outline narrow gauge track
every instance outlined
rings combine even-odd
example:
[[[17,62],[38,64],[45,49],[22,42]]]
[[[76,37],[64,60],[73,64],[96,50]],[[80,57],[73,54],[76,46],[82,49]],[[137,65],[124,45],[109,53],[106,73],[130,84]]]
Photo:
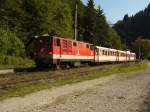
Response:
[[[84,67],[66,70],[59,70],[59,72],[55,71],[48,71],[52,73],[48,73],[49,75],[44,76],[39,78],[39,77],[28,79],[22,79],[18,81],[14,80],[14,79],[2,82],[0,80],[0,89],[8,87],[12,87],[20,84],[31,84],[39,82],[45,80],[43,81],[47,81],[59,79],[59,80],[64,79],[64,75],[66,79],[66,77],[71,75],[71,76],[75,75],[73,76],[79,76],[83,75],[81,76],[87,75],[87,73],[92,72],[94,70],[98,70],[103,68],[105,66],[98,66],[94,67]],[[30,75],[35,74],[40,72],[20,72],[23,74],[27,73],[25,74],[29,75],[28,74]],[[43,72],[44,74],[44,71]],[[70,73],[67,73],[68,72]],[[21,79],[21,76],[20,77]]]

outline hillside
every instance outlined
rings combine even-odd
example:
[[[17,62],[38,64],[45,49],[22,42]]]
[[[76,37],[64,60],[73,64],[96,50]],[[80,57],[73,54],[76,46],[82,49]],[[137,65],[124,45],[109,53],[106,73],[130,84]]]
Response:
[[[39,35],[47,34],[47,33],[68,38],[74,38],[74,26],[75,0],[21,0],[4,0],[6,1],[0,0],[0,16],[1,14],[0,21],[0,45],[1,43],[0,49],[6,49],[1,47],[5,43],[11,43],[11,39],[7,40],[3,40],[9,35],[4,35],[8,33],[14,36],[9,37],[13,39],[18,37],[18,44],[23,43],[21,44],[25,44],[21,46],[25,46],[32,36]],[[114,29],[110,28],[107,22],[104,14],[103,11],[100,6],[96,10],[95,7],[94,0],[89,0],[87,5],[84,5],[81,0],[77,0],[78,8],[78,32],[77,39],[80,40],[103,46],[116,48],[121,49],[121,45],[120,38]],[[12,55],[11,53],[7,52],[8,53],[0,52],[1,54],[8,55]],[[14,45],[13,47],[18,51],[19,48]],[[13,56],[20,54],[22,57],[22,53],[16,53],[18,54],[13,54]],[[3,41],[10,41],[8,42],[1,42]],[[5,32],[6,33],[1,33],[1,32]],[[26,55],[26,51],[25,54],[23,55]]]
[[[117,22],[114,27],[117,31],[121,37],[122,41],[129,46],[131,46],[131,45],[135,40],[139,38],[150,39],[150,20],[149,22],[150,18],[150,3],[145,9],[140,11],[134,15],[130,16],[126,15],[124,16],[123,20]]]

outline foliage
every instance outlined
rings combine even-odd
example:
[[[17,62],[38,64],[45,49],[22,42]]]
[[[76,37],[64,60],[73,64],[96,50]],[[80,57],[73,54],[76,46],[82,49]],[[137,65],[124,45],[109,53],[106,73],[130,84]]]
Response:
[[[134,15],[130,17],[127,15],[125,15],[122,21],[118,21],[115,25],[114,27],[117,31],[121,37],[123,42],[129,46],[131,49],[132,45],[132,44],[137,38],[142,36],[143,37],[146,39],[150,39],[150,20],[149,22],[150,18],[150,5],[149,3],[148,7],[141,11],[140,11]]]
[[[48,28],[49,32],[51,32],[57,35],[66,37],[71,38],[73,38],[73,22],[72,11],[68,4],[66,3],[64,3],[58,0],[53,0],[51,1],[55,1],[57,6],[54,6],[56,7],[52,10],[54,10],[52,14],[52,16],[50,15],[52,17],[51,20],[53,21],[49,21],[49,18],[47,21],[49,24]],[[49,10],[48,8],[48,12],[51,12],[52,11],[51,7]],[[50,2],[49,2],[50,4],[52,3]],[[48,7],[50,7],[49,5]],[[47,15],[49,15],[48,13]]]
[[[12,56],[6,56],[1,54],[0,56],[0,68],[16,68],[20,67],[18,68],[23,67],[33,67],[35,65],[34,61],[26,58],[18,57],[14,56],[16,57]],[[4,66],[1,67],[2,64]]]
[[[17,56],[23,56],[24,54],[24,45],[20,39],[14,34],[16,33],[13,33],[7,28],[0,27],[0,54],[8,55]]]
[[[108,28],[109,28],[107,23],[106,22],[105,17],[103,13],[103,12],[99,6],[98,9],[95,9],[94,1],[93,0],[89,0],[88,4],[86,8],[84,19],[84,26],[85,30],[84,35],[84,41],[85,41],[95,44],[95,45],[108,46],[108,37],[107,39],[108,35]]]
[[[72,37],[73,35],[73,30],[72,26],[73,22],[71,9],[67,3],[64,3],[60,0],[15,0],[5,0],[0,6],[0,15],[1,13],[0,22],[1,26],[2,24],[9,27],[10,30],[16,33],[18,37],[19,37],[26,42],[31,36],[38,35],[45,33],[52,33],[63,36]],[[1,3],[3,2],[1,1],[0,1]]]
[[[49,33],[51,34],[68,38],[73,38],[74,21],[75,5],[76,0],[10,0],[0,0],[0,26],[4,26],[8,29],[2,28],[0,29],[3,30],[9,30],[7,31],[12,33],[11,34],[7,34],[9,38],[11,41],[4,43],[5,49],[3,46],[3,48],[0,52],[0,53],[4,54],[13,55],[21,55],[22,50],[23,48],[23,44],[26,45],[31,38],[32,37],[36,35],[41,35]],[[83,41],[89,42],[95,44],[95,45],[99,45],[107,47],[119,48],[120,50],[120,44],[118,40],[120,40],[118,36],[114,33],[116,31],[110,31],[109,25],[108,25],[104,14],[102,8],[101,10],[100,6],[96,9],[94,4],[94,0],[89,0],[87,6],[83,4],[81,0],[77,0],[78,6],[78,34],[77,39]],[[14,37],[18,37],[17,41],[18,43],[12,41]],[[12,49],[8,51],[8,49],[6,45],[8,45],[9,43],[9,47],[13,47]],[[114,42],[118,43],[114,47]],[[20,43],[19,45],[15,45],[13,44],[17,44]],[[21,40],[19,43],[19,39]],[[20,42],[23,41],[23,43]]]
[[[133,42],[134,49],[139,58],[146,59],[144,58],[149,58],[150,56],[150,40],[148,39],[137,38],[139,39],[135,40],[134,44]]]
[[[120,49],[120,51],[123,47],[122,43],[121,45],[121,40],[119,35],[118,34],[113,28],[109,28],[109,32],[108,41],[108,47],[116,49]]]

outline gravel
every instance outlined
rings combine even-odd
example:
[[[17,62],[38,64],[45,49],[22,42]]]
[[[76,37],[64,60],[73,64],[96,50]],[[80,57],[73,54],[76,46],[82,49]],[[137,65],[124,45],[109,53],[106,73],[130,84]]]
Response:
[[[150,69],[147,70],[142,72],[126,74],[114,75],[97,79],[69,85],[67,85],[42,91],[21,97],[8,99],[3,101],[0,101],[0,112],[150,112]]]

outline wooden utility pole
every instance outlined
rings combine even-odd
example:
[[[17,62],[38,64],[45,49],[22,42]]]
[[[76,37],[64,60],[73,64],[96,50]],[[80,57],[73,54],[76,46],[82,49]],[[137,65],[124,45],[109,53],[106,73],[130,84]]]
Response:
[[[77,0],[75,2],[75,17],[74,30],[74,39],[77,40],[77,25],[78,19],[77,21],[78,17],[78,7]]]

